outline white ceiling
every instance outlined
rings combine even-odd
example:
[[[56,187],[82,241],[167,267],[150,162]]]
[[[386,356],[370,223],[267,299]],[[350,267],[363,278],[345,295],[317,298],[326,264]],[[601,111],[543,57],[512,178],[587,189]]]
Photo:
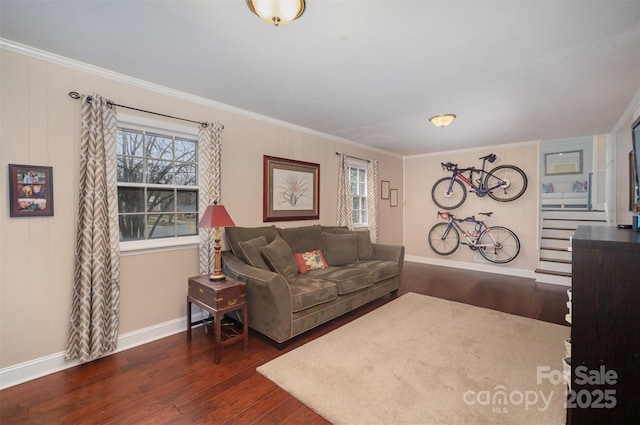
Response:
[[[367,1],[307,0],[307,10],[299,20],[282,27],[269,26],[251,13],[243,0],[207,1],[68,1],[0,0],[0,37],[143,80],[400,155],[408,155],[542,139],[547,140],[608,133],[615,127],[640,89],[640,0],[624,1],[480,1]],[[438,113],[456,113],[459,119],[445,129],[436,128],[426,120]]]

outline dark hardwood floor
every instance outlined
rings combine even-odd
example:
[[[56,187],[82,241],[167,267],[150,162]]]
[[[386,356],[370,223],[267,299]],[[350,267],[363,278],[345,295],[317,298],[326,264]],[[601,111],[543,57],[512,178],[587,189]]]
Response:
[[[242,353],[242,343],[223,348],[221,365],[213,364],[213,334],[205,335],[202,327],[194,329],[192,342],[187,344],[185,334],[181,333],[10,388],[0,391],[0,423],[7,424],[214,424],[324,424],[328,422],[255,371],[257,366],[345,324],[393,299],[389,296],[374,302],[294,339],[288,347],[280,351],[261,335],[251,331],[249,353]],[[528,279],[406,262],[399,294],[414,292],[478,306],[563,325],[567,299],[565,287],[537,283]]]

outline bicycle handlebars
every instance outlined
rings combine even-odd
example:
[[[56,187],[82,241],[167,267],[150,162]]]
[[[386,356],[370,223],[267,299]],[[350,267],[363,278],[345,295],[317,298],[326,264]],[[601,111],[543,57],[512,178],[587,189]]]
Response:
[[[441,163],[441,165],[444,170],[450,171],[454,171],[458,170],[458,164],[457,164],[450,162],[445,162]],[[489,163],[493,163],[496,159],[497,158],[495,154],[491,153],[491,154],[479,158],[479,159],[488,161]],[[463,171],[470,170],[474,170],[475,172],[475,167],[470,167],[466,169]]]
[[[448,211],[443,212],[439,211],[437,213],[437,217],[439,217],[445,220],[449,220],[449,218],[453,219],[459,222],[471,222],[478,223],[478,221],[475,217],[475,215],[470,216],[462,219],[455,218],[455,214],[452,213]],[[490,218],[493,213],[494,212],[489,212],[487,213],[478,213],[479,215],[483,215]]]
[[[447,162],[445,163],[441,163],[442,168],[448,171],[453,171],[457,170],[457,164],[455,164],[451,162]]]

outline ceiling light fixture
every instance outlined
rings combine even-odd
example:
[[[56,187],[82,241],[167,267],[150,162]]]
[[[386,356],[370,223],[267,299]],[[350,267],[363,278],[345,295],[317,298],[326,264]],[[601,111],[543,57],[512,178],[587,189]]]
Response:
[[[305,0],[246,0],[246,2],[251,11],[266,22],[275,26],[284,25],[289,23],[300,17],[305,12]]]
[[[456,117],[456,115],[452,114],[440,114],[429,118],[429,121],[435,125],[436,126],[443,128],[451,124]]]

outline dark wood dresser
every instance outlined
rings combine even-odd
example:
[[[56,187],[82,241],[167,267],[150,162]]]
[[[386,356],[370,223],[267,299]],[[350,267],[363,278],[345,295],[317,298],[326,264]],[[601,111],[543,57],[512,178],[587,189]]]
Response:
[[[578,226],[572,241],[572,276],[571,373],[571,391],[568,397],[568,424],[640,424],[640,233],[611,226]]]

